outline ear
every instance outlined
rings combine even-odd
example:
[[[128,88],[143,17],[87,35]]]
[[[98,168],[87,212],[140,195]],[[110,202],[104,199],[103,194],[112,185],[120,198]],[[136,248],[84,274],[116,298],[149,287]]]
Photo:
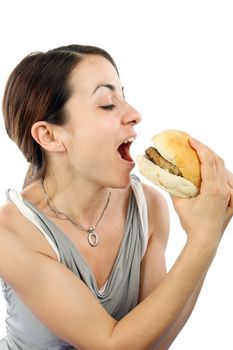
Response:
[[[65,151],[65,147],[60,136],[60,134],[56,125],[50,124],[44,121],[40,121],[35,123],[34,123],[31,129],[31,134],[35,141],[42,147],[49,152],[63,152]]]

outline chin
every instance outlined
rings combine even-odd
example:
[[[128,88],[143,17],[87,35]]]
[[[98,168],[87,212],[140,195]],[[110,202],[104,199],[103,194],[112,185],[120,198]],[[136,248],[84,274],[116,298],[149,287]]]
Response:
[[[110,173],[106,179],[105,180],[103,176],[104,181],[102,181],[102,185],[105,187],[115,188],[118,189],[122,189],[127,188],[130,184],[130,173],[124,174],[122,174],[118,173],[116,177],[116,173],[112,176],[110,176]]]

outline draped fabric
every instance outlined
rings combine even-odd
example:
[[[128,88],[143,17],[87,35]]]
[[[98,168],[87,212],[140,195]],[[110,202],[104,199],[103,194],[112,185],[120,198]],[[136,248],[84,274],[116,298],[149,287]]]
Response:
[[[140,264],[147,242],[147,233],[144,228],[147,228],[146,215],[147,211],[140,181],[136,177],[132,175],[131,181],[132,191],[129,202],[124,235],[111,273],[107,282],[102,290],[98,290],[95,278],[87,263],[78,250],[64,233],[50,220],[28,201],[21,199],[21,206],[27,206],[39,225],[56,247],[60,258],[60,262],[66,266],[79,278],[83,281],[98,299],[102,305],[113,318],[119,320],[123,317],[133,308],[137,305],[139,292],[140,270]],[[1,281],[3,291],[7,304],[7,315],[6,319],[7,329],[7,336],[0,341],[0,350],[17,350],[21,349],[26,350],[37,350],[52,349],[57,350],[66,349],[70,350],[74,348],[54,335],[47,327],[42,324],[22,302],[12,288],[3,281]],[[8,191],[9,200],[13,200],[13,192]],[[144,214],[144,220],[142,217],[142,211]]]

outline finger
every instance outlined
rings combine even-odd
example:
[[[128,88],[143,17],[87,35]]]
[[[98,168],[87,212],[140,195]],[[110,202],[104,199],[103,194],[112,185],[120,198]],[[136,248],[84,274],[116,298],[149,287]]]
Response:
[[[223,159],[214,151],[200,142],[195,139],[190,139],[190,144],[196,151],[198,155],[201,164],[202,186],[202,190],[207,188],[208,190],[211,186],[213,189],[217,186],[223,190],[228,191],[227,183],[233,189],[233,175],[230,171],[225,169],[225,163]],[[207,179],[208,183],[205,181]]]
[[[189,141],[192,148],[196,151],[200,161],[202,164],[202,161],[209,161],[210,164],[214,163],[214,165],[219,165],[221,169],[224,165],[224,160],[213,150],[209,147],[205,145],[199,141],[193,138],[190,138]]]
[[[227,219],[231,219],[233,215],[233,208],[228,207],[227,209],[226,216]]]
[[[228,185],[229,185],[232,190],[233,188],[233,174],[227,169],[226,168],[227,179]]]
[[[225,190],[228,182],[227,172],[225,168],[225,163],[223,159],[214,151],[208,147],[207,147],[214,160],[216,172],[216,175],[218,179],[218,182],[224,186],[225,186]]]
[[[230,194],[229,195],[228,208],[232,208],[233,210],[233,189],[229,189]]]
[[[222,165],[220,165],[220,161],[215,153],[209,148],[200,142],[193,138],[189,140],[190,142],[191,147],[195,150],[200,161],[201,169],[201,175],[202,179],[201,188],[201,192],[208,192],[216,186],[216,182],[220,183],[219,174],[220,174],[220,170]]]
[[[205,165],[209,165],[211,168],[213,165],[213,160],[209,148],[199,141],[193,138],[191,138],[190,137],[189,142],[191,146],[196,152],[199,159],[200,163],[203,168],[202,170],[208,170],[208,168],[206,169]]]

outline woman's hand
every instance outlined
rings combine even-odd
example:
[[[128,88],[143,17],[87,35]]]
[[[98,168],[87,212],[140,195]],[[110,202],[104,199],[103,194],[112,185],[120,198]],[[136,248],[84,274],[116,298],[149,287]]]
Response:
[[[196,140],[192,139],[191,138],[190,143],[197,153],[201,164],[201,173],[202,181],[199,195],[197,197],[189,199],[182,199],[171,195],[175,209],[179,216],[182,226],[188,235],[188,239],[192,240],[199,239],[204,240],[209,243],[218,244],[225,229],[230,221],[233,214],[233,174],[225,168],[223,160],[213,151]]]
[[[226,170],[227,176],[227,180],[229,188],[230,193],[229,198],[227,210],[226,217],[226,219],[223,226],[223,230],[222,233],[223,233],[231,220],[233,213],[233,174],[228,170]]]

